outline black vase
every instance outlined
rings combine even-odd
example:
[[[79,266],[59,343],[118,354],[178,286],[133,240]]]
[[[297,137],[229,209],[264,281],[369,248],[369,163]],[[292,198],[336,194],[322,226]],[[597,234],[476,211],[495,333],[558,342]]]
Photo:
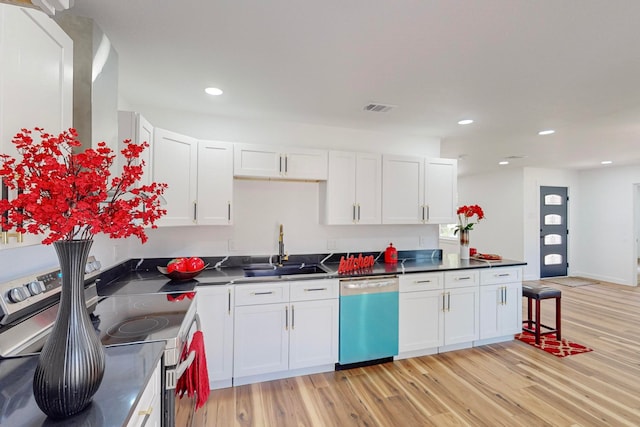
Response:
[[[66,418],[81,411],[87,406],[98,389],[103,377],[105,366],[105,353],[87,312],[84,294],[84,276],[86,263],[93,240],[62,240],[53,243],[59,260],[62,277],[62,286],[59,311],[53,328],[40,354],[33,382],[34,397],[41,410],[51,418],[56,419]]]

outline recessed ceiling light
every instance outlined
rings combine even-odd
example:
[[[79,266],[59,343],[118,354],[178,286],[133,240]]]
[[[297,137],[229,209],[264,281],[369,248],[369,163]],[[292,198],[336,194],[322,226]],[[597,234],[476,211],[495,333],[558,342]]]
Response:
[[[213,87],[209,87],[205,89],[205,92],[210,95],[217,96],[222,95],[223,93],[223,91],[221,89]]]
[[[458,124],[463,125],[465,125],[473,123],[474,121],[470,119],[466,119],[458,121]]]
[[[538,135],[549,135],[555,133],[555,130],[549,129],[550,130],[545,130],[538,132]]]
[[[601,161],[601,164],[604,165],[608,165],[613,163],[612,161],[608,160],[604,161]]]
[[[504,160],[506,161],[501,161],[500,160],[499,165],[508,165],[509,163],[509,161],[508,161]]]

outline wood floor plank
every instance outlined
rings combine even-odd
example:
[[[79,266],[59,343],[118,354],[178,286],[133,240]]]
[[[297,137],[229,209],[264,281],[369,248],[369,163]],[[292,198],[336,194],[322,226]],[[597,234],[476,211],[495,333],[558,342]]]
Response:
[[[366,367],[212,391],[207,404],[195,414],[195,427],[227,426],[248,427],[337,426],[379,427],[394,426],[636,426],[640,425],[640,289],[604,283],[577,287],[571,287],[535,281],[562,290],[562,336],[592,348],[592,352],[559,359],[519,340]],[[543,308],[543,323],[554,324],[554,307],[546,304]]]

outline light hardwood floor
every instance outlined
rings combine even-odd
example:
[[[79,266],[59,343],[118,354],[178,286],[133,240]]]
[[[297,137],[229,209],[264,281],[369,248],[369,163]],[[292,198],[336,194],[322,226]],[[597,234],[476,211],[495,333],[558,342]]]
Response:
[[[562,290],[563,336],[570,340],[593,348],[594,352],[558,358],[519,341],[491,345],[362,368],[300,377],[212,391],[207,404],[196,413],[194,426],[402,426],[636,426],[640,425],[640,289],[606,283],[579,287],[554,286]],[[553,323],[553,301],[543,301],[543,321]],[[187,425],[179,421],[178,427]]]

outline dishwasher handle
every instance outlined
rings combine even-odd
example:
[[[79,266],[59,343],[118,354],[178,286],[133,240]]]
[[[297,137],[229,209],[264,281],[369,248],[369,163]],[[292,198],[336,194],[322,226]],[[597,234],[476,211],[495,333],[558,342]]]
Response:
[[[398,278],[392,278],[394,279],[374,280],[367,280],[357,281],[349,280],[340,282],[340,295],[343,296],[379,293],[390,292],[398,292],[399,288]]]

